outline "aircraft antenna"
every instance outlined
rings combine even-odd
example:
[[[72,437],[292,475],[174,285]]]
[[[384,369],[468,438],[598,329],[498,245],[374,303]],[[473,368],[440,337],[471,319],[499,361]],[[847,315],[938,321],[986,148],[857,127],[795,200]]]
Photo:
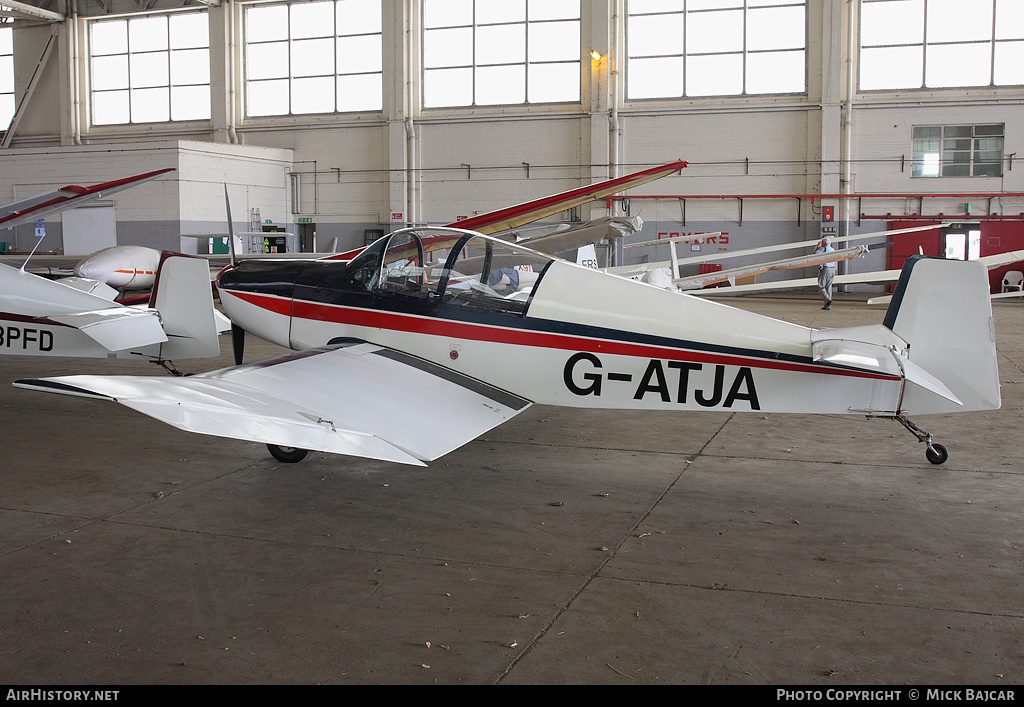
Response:
[[[31,251],[29,255],[22,264],[21,271],[24,272],[27,264],[38,248],[41,244],[42,240],[44,240],[44,237],[37,237],[37,241],[35,245]]]

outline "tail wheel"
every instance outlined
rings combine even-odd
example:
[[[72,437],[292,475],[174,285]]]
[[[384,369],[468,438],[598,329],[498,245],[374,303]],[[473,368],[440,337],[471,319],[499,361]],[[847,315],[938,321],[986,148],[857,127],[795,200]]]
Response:
[[[931,444],[926,451],[926,457],[931,464],[939,465],[944,463],[948,458],[948,451],[942,444]]]
[[[311,450],[304,449],[285,446],[280,446],[271,444],[267,444],[268,449],[274,458],[284,463],[298,463],[304,461],[312,454]]]

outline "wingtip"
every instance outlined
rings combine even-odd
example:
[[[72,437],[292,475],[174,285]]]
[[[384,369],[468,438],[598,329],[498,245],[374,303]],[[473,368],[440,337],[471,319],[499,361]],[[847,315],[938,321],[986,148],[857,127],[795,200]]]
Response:
[[[97,393],[89,390],[50,379],[18,379],[13,382],[13,387],[28,390],[56,393],[102,400],[116,400],[110,396]]]

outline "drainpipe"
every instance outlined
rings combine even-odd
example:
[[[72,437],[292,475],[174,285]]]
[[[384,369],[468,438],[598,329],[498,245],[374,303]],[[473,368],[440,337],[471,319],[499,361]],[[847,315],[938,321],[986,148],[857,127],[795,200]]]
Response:
[[[614,0],[612,4],[612,13],[610,32],[608,57],[610,102],[609,123],[610,138],[609,153],[609,178],[613,179],[619,176],[621,126],[619,116],[619,88],[618,84],[619,72],[619,60],[618,43],[620,19],[619,11],[623,4],[618,0]],[[607,266],[615,266],[623,261],[623,238],[612,239],[612,246],[609,251],[610,261]],[[612,215],[616,215],[619,210],[617,206],[612,210]],[[621,202],[610,202],[616,204]]]
[[[613,3],[613,12],[610,33],[610,44],[608,56],[609,72],[609,87],[611,102],[609,118],[610,128],[609,165],[609,178],[617,178],[619,174],[619,156],[620,136],[618,78],[619,74],[618,67],[619,4],[617,0]]]
[[[72,108],[70,118],[71,142],[75,145],[82,145],[81,130],[81,95],[79,57],[80,49],[80,39],[77,6],[77,0],[72,0],[72,11],[68,31],[71,91],[71,98]]]
[[[405,126],[407,145],[407,170],[406,174],[407,186],[407,222],[410,226],[416,223],[418,215],[417,209],[418,197],[416,180],[417,158],[417,135],[413,116],[415,103],[413,89],[413,79],[416,68],[414,57],[414,40],[413,31],[415,19],[415,2],[407,0],[406,53],[406,85],[405,108]]]
[[[856,17],[857,2],[853,0],[847,0],[848,16],[847,41],[847,62],[846,95],[844,110],[845,148],[845,162],[843,172],[844,183],[841,191],[848,196],[843,201],[843,231],[840,236],[850,236],[850,212],[853,204],[852,193],[852,165],[853,105],[855,92],[854,88],[856,48],[855,44],[857,15]],[[840,261],[840,273],[846,273],[848,269],[846,261]]]
[[[236,96],[237,92],[236,79],[236,9],[234,0],[227,0],[222,7],[227,14],[228,32],[228,88],[227,129],[229,144],[238,144],[238,139],[236,128]]]

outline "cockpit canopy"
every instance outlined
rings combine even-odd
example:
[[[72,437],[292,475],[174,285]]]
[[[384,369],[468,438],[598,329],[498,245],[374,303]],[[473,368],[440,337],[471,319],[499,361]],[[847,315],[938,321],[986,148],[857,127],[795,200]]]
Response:
[[[349,262],[346,273],[350,284],[364,291],[440,301],[453,306],[521,314],[525,312],[532,290],[554,258],[475,232],[445,228],[419,228],[397,231],[376,241]]]

